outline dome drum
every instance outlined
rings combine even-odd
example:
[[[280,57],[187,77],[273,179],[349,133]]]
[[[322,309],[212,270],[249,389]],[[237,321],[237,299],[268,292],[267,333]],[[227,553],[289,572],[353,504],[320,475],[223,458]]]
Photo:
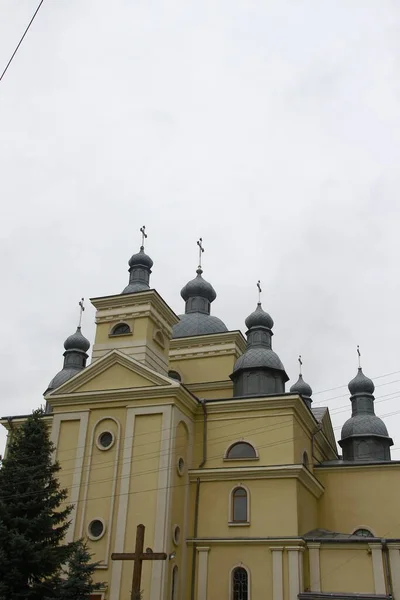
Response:
[[[285,380],[281,371],[275,370],[269,370],[267,373],[264,368],[254,368],[230,375],[234,385],[234,397],[261,396],[273,394],[283,394],[285,391]]]
[[[392,439],[388,437],[375,436],[371,435],[355,435],[346,439],[339,441],[339,445],[343,448],[343,459],[349,461],[367,462],[376,461],[391,461],[390,447],[393,443]]]

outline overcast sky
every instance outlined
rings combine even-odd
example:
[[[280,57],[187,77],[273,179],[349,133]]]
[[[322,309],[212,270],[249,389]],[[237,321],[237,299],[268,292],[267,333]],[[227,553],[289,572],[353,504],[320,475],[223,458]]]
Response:
[[[297,356],[303,354],[304,376],[316,392],[343,387],[314,395],[314,406],[329,405],[337,437],[351,409],[346,384],[357,372],[356,345],[360,343],[364,373],[376,379],[376,413],[383,417],[395,444],[392,457],[400,459],[400,363],[399,359],[400,153],[400,5],[398,0],[204,0],[200,2],[169,0],[46,0],[0,87],[1,282],[0,415],[26,414],[39,405],[48,382],[62,366],[63,340],[76,329],[79,299],[119,293],[128,282],[127,261],[140,244],[139,226],[146,224],[149,236],[146,249],[154,261],[152,284],[178,314],[184,309],[179,289],[196,273],[198,236],[204,237],[204,274],[219,294],[211,309],[232,329],[244,329],[244,319],[256,307],[256,281],[262,279],[263,306],[275,320],[273,343],[293,383],[298,375]],[[1,72],[36,7],[36,0],[0,0],[0,68]],[[94,310],[88,301],[82,330],[92,342],[94,334]],[[6,437],[0,430],[0,452]]]

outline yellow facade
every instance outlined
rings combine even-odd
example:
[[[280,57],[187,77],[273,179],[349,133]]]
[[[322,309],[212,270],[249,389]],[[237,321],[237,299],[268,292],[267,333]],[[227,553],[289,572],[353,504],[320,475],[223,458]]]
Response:
[[[299,394],[275,394],[262,397],[233,397],[232,371],[236,360],[245,351],[245,340],[239,331],[171,340],[171,331],[178,318],[154,290],[95,299],[97,328],[91,364],[45,397],[52,411],[47,417],[61,468],[61,484],[69,489],[69,500],[74,506],[68,538],[88,537],[96,561],[102,561],[94,577],[106,584],[100,595],[105,600],[127,600],[131,590],[132,562],[111,561],[111,552],[134,552],[136,526],[141,522],[146,526],[145,545],[169,555],[168,561],[144,562],[142,585],[144,600],[241,600],[234,592],[232,575],[236,567],[247,572],[247,600],[295,600],[299,598],[350,598],[352,593],[366,594],[367,598],[392,596],[400,600],[400,463],[337,465],[338,455],[328,410],[318,420]],[[249,443],[256,451],[252,458],[227,458],[231,445],[239,441]],[[238,487],[247,494],[246,514],[240,522],[234,518],[234,496]],[[120,323],[127,323],[130,333],[113,336],[113,327]],[[371,530],[372,538],[350,536],[358,528]],[[99,521],[103,529],[97,537],[90,528],[94,521]],[[167,374],[174,371],[182,381]]]

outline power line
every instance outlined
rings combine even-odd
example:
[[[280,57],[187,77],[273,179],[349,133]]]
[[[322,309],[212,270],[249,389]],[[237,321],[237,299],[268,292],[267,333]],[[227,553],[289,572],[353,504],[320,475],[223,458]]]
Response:
[[[0,81],[2,80],[9,67],[24,39],[35,18],[39,11],[44,1],[45,0],[41,0],[31,19],[22,36],[19,42],[9,60],[5,68],[0,77]]]

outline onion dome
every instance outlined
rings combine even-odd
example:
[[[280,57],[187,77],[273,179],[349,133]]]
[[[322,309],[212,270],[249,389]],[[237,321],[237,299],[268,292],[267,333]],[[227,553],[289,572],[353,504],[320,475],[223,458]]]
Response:
[[[374,414],[374,398],[373,394],[375,387],[373,381],[364,375],[360,366],[356,377],[350,381],[348,387],[351,395],[350,399],[352,404],[352,416],[343,424],[339,444],[343,450],[343,459],[350,461],[390,461],[390,448],[393,444],[393,440],[389,436],[387,429],[383,421]]]
[[[311,398],[312,394],[312,390],[311,386],[304,381],[301,373],[300,372],[297,382],[291,386],[290,391],[292,393],[296,393],[302,396],[305,402],[310,409],[312,401]]]
[[[353,395],[362,393],[373,394],[375,389],[373,381],[364,375],[361,367],[359,367],[356,377],[351,380],[348,385],[348,388],[352,396]]]
[[[86,353],[90,346],[90,342],[82,335],[81,331],[81,327],[79,326],[74,334],[71,335],[65,340],[64,345],[65,350],[80,350]]]
[[[133,255],[128,262],[129,266],[129,272],[130,274],[129,283],[123,290],[122,294],[127,294],[145,291],[150,289],[149,283],[150,279],[151,269],[153,265],[152,259],[144,251],[144,246],[142,245],[139,252]]]
[[[190,281],[182,288],[181,292],[181,296],[186,302],[190,298],[198,297],[205,298],[210,302],[213,302],[216,298],[216,293],[213,287],[210,283],[203,279],[202,275],[203,271],[200,267],[196,271],[197,275],[194,279]]]
[[[65,350],[64,355],[64,363],[63,367],[53,378],[50,382],[45,392],[45,394],[59,387],[86,367],[86,363],[88,356],[87,352],[90,346],[90,342],[82,335],[80,325],[74,334],[71,335],[65,340],[64,345]]]
[[[273,319],[262,309],[260,301],[255,310],[248,316],[245,322],[248,329],[247,334],[247,345],[245,353],[237,359],[230,377],[234,384],[234,397],[240,396],[265,395],[285,392],[285,382],[289,380],[279,356],[272,349],[272,335]]]
[[[265,327],[269,329],[273,329],[274,322],[271,316],[266,312],[262,309],[261,302],[258,302],[256,310],[254,311],[246,318],[245,323],[248,330],[252,328],[252,327],[256,327],[260,326]]]
[[[212,285],[202,277],[203,270],[198,266],[196,277],[185,285],[181,291],[181,296],[185,301],[185,314],[179,315],[180,321],[173,327],[172,338],[178,338],[219,333],[227,332],[228,330],[226,326],[220,318],[210,315],[211,303],[215,300],[217,295]]]
[[[144,246],[141,246],[139,252],[133,255],[132,256],[128,262],[128,263],[131,268],[137,266],[141,266],[146,267],[150,270],[153,266],[153,261],[144,251]]]

